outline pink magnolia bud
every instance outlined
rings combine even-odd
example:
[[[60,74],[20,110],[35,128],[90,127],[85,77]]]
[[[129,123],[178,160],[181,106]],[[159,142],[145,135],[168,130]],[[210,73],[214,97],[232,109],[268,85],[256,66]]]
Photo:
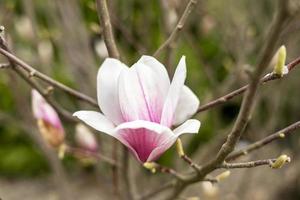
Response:
[[[49,144],[54,147],[59,147],[64,141],[64,139],[65,133],[58,115],[56,112],[36,90],[32,90],[32,106],[34,117],[36,118],[39,130],[46,141]]]
[[[82,124],[77,124],[76,126],[75,139],[76,143],[82,148],[86,150],[96,152],[98,149],[98,144],[96,139],[92,132],[85,126]]]

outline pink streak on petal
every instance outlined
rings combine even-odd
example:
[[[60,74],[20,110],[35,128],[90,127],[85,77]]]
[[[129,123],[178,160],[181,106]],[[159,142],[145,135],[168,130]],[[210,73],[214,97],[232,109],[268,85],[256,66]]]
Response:
[[[149,157],[155,149],[160,148],[161,150],[156,153],[151,159],[152,160],[156,159],[170,147],[176,139],[176,135],[167,127],[161,126],[160,124],[141,120],[136,121],[124,123],[120,125],[115,129],[115,133],[112,135],[116,138],[131,150],[137,159],[138,160],[143,163],[144,162],[149,161]],[[172,140],[171,145],[168,141]]]
[[[167,150],[174,144],[177,138],[175,135],[174,136],[169,138],[164,142],[162,143],[154,149],[153,150],[148,157],[147,162],[151,162],[156,160]]]
[[[141,128],[137,129],[127,129],[121,130],[119,134],[123,137],[123,139],[127,141],[128,143],[137,154],[140,161],[142,162],[146,162],[149,156],[153,150],[154,149],[159,145],[160,135],[152,131],[148,130],[144,128]]]

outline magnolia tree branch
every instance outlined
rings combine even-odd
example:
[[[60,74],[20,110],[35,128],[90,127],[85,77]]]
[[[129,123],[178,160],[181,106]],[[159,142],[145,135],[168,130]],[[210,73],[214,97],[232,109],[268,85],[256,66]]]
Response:
[[[252,144],[251,144],[244,148],[240,150],[234,152],[227,157],[226,160],[232,160],[244,155],[245,155],[266,145],[276,140],[285,138],[288,135],[294,133],[292,132],[299,128],[300,128],[300,121],[298,121],[294,123],[285,128],[280,130],[275,133],[268,136]]]
[[[247,162],[239,163],[228,163],[224,162],[224,163],[218,166],[218,168],[228,169],[243,168],[252,168],[260,166],[267,165],[271,167],[271,165],[277,160],[275,159],[267,159],[263,160],[260,160]]]
[[[196,114],[207,110],[215,107],[219,105],[221,105],[225,103],[231,99],[243,93],[249,88],[249,84],[248,84],[225,95],[214,100],[209,102],[206,104],[199,106],[198,110],[197,110]],[[267,74],[267,75],[260,79],[260,84],[266,83],[273,80],[281,79],[283,77],[278,76],[277,74],[271,73],[272,74]],[[288,64],[287,63],[287,67],[289,70],[290,71],[296,67],[300,62],[300,56]],[[285,74],[284,76],[286,76]]]
[[[12,69],[13,70],[25,81],[33,88],[38,91],[51,106],[57,111],[60,116],[69,121],[74,122],[79,122],[77,121],[79,120],[72,116],[72,113],[64,109],[58,105],[57,104],[56,102],[52,100],[48,94],[48,92],[43,89],[27,75],[23,70],[19,68],[14,66],[13,63],[11,63]]]
[[[120,57],[119,51],[118,51],[113,34],[113,32],[110,17],[106,0],[96,0],[97,11],[98,13],[99,19],[103,28],[103,35],[106,46],[110,57],[119,59]]]
[[[166,48],[172,46],[172,42],[173,44],[177,39],[181,30],[182,30],[190,14],[194,8],[197,2],[197,0],[190,0],[186,7],[177,24],[168,38],[155,52],[153,55],[155,57],[156,57]]]
[[[243,132],[249,120],[251,112],[253,107],[256,94],[260,81],[260,77],[268,65],[271,59],[282,28],[289,16],[287,8],[287,2],[284,0],[278,0],[278,11],[276,14],[275,19],[272,25],[266,42],[263,48],[259,58],[257,67],[253,73],[251,79],[250,83],[244,96],[242,104],[237,118],[232,129],[227,138],[226,142],[223,144],[216,157],[203,166],[201,168],[198,173],[188,178],[183,181],[177,179],[174,187],[172,191],[166,199],[171,200],[176,198],[187,186],[200,181],[203,180],[206,175],[218,168],[224,161],[229,154],[233,151],[235,146]]]
[[[49,97],[48,92],[46,92],[36,83],[30,78],[24,70],[20,68],[15,64],[15,60],[9,57],[8,58],[10,67],[13,70],[24,80],[33,88],[37,90],[47,101],[61,116],[70,121],[78,121],[77,119],[73,117],[71,113],[70,113],[66,110],[60,107]],[[10,51],[7,45],[6,41],[3,36],[2,34],[0,37],[0,53],[2,49],[4,53],[5,52],[6,52],[11,55]]]
[[[114,37],[108,8],[107,1],[105,0],[96,0],[96,4],[98,16],[101,24],[103,28],[103,35],[105,44],[108,51],[108,55],[113,58],[120,59],[120,54],[117,48]],[[126,161],[128,160],[123,159],[122,168],[123,170],[127,170],[122,176],[124,182],[125,182],[124,186],[126,187],[126,198],[131,199],[133,199],[131,191],[131,183],[127,174],[128,172],[128,168],[129,162]],[[120,197],[119,188],[119,177],[118,168],[113,166],[112,168],[112,172],[115,196]],[[113,159],[117,162],[118,154],[118,144],[117,140],[113,140],[112,143],[113,147],[112,151],[112,155]],[[124,152],[123,156],[127,157],[128,152],[127,150],[123,150]]]
[[[79,148],[73,147],[66,145],[64,151],[65,149],[65,152],[75,156],[80,156],[92,158],[96,159],[98,161],[104,162],[112,166],[118,166],[116,162],[112,159],[103,155],[98,152],[94,152],[86,150]]]
[[[90,97],[84,94],[65,85],[57,81],[42,73],[38,71],[33,67],[28,64],[14,55],[7,50],[1,47],[0,49],[0,53],[6,57],[12,62],[21,67],[26,71],[28,72],[31,77],[36,77],[45,82],[56,88],[58,88],[73,96],[90,104],[96,107],[97,105],[98,107],[97,101]]]

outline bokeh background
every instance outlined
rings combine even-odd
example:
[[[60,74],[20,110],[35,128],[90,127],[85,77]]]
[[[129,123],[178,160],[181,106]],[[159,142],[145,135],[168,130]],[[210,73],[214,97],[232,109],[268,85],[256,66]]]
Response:
[[[39,135],[31,110],[30,87],[12,71],[8,69],[0,70],[0,198],[13,200],[56,199],[62,199],[62,193],[73,195],[73,199],[111,199],[112,192],[111,188],[112,184],[109,165],[99,162],[87,162],[67,155],[63,161],[58,159],[55,151],[45,146]],[[277,1],[271,0],[254,1],[250,0],[220,0],[204,1],[200,0],[187,22],[171,54],[161,54],[158,59],[165,64],[172,73],[182,55],[187,57],[188,74],[187,83],[199,97],[202,103],[207,102],[247,83],[248,79],[247,71],[255,67],[260,50],[263,45],[275,12]],[[96,74],[99,66],[107,55],[98,18],[94,0],[0,0],[0,24],[5,26],[6,37],[15,54],[44,73],[63,83],[91,96],[96,97]],[[197,196],[203,199],[255,199],[259,200],[300,199],[300,143],[299,131],[282,140],[273,143],[241,159],[248,160],[272,158],[284,153],[292,157],[292,163],[279,170],[273,170],[267,167],[234,170],[228,179],[213,187],[206,186],[201,183],[192,186],[183,194],[183,198]],[[108,2],[117,43],[121,53],[122,60],[129,65],[137,61],[142,54],[151,55],[169,35],[188,1],[184,0],[166,0],[158,1],[136,0],[116,0]],[[261,87],[252,118],[238,146],[243,146],[262,138],[300,119],[300,69],[296,68],[292,73],[280,80],[273,81]],[[234,122],[241,103],[241,97],[237,97],[223,105],[197,115],[203,124],[197,136],[184,136],[183,140],[187,153],[201,164],[214,156]],[[277,46],[287,45],[287,63],[300,55],[300,14],[296,13],[288,22],[282,31]],[[146,171],[130,155],[130,169],[132,181],[136,183],[135,192],[141,194],[169,179],[169,175],[159,174],[153,175]],[[71,112],[90,107],[86,104],[78,101],[59,90],[55,89],[53,93],[55,100],[64,108]],[[188,167],[179,160],[173,147],[158,162],[184,171]],[[109,155],[111,147],[107,136],[96,133],[101,153]],[[64,121],[68,143],[76,145],[74,141],[74,124]],[[299,0],[290,0],[290,7],[297,12],[300,6]],[[7,62],[4,57],[0,56],[1,63]]]

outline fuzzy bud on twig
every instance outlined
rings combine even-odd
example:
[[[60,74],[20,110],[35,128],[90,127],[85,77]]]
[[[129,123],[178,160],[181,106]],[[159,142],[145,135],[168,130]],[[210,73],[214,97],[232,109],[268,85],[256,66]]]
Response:
[[[227,171],[225,171],[215,177],[215,179],[219,182],[229,177],[231,173],[228,169]]]
[[[182,143],[180,138],[178,138],[176,142],[176,146],[177,152],[180,157],[184,156],[185,154]]]
[[[157,165],[155,162],[145,162],[143,165],[145,168],[149,170],[153,173],[157,172],[156,171]]]
[[[286,48],[283,44],[278,50],[274,57],[275,57],[276,63],[274,67],[273,73],[274,73],[282,77],[284,75],[288,73],[288,69],[286,65],[285,66],[286,56]]]
[[[289,156],[285,155],[282,155],[278,157],[275,162],[271,163],[270,166],[270,167],[274,169],[278,169],[282,167],[285,163],[287,163],[291,162],[291,158]]]

